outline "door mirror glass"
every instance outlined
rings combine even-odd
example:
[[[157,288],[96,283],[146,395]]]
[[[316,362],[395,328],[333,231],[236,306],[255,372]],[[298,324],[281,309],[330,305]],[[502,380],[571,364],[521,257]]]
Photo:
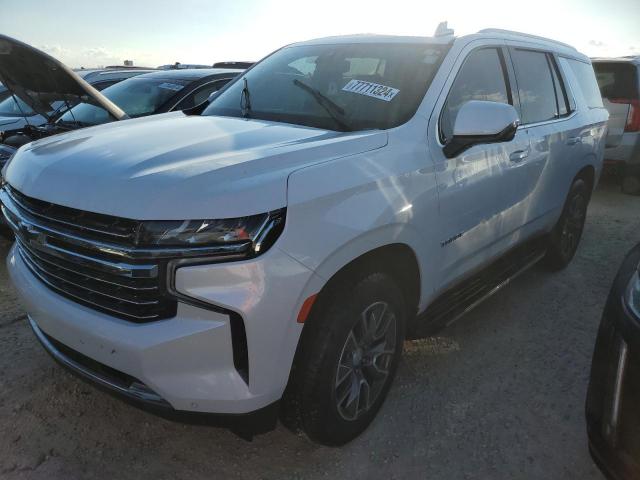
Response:
[[[486,101],[472,100],[464,104],[460,109],[455,120],[453,136],[444,148],[445,157],[453,158],[474,145],[512,141],[515,135],[520,122],[517,112],[514,107],[508,104]]]

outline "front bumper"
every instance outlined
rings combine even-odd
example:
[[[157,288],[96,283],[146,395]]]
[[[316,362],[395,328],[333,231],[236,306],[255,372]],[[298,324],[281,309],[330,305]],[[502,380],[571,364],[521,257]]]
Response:
[[[322,282],[315,274],[275,247],[256,259],[236,262],[182,267],[176,271],[176,289],[184,296],[198,300],[199,306],[179,302],[177,317],[149,323],[138,324],[115,318],[76,303],[53,292],[35,277],[24,263],[14,244],[7,261],[10,277],[25,305],[36,333],[40,332],[66,348],[102,365],[136,380],[156,396],[152,403],[182,412],[245,414],[267,408],[279,400],[286,386],[302,326],[296,322],[296,315],[305,298],[319,290]],[[247,380],[235,368],[230,315],[237,315],[245,326],[249,373]],[[105,387],[110,387],[90,376],[84,377]],[[131,398],[127,393],[120,391],[120,395]],[[207,309],[205,305],[215,305],[214,309]]]
[[[590,450],[595,461],[610,479],[621,480],[628,480],[640,478],[640,397],[640,323],[625,306],[623,300],[624,291],[640,261],[640,245],[629,254],[618,274],[606,305],[599,332],[594,353],[586,409],[586,413]]]

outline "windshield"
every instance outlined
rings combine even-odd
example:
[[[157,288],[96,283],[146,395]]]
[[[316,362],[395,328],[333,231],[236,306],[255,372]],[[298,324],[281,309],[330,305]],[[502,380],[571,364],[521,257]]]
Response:
[[[336,130],[388,129],[404,123],[414,115],[436,72],[447,46],[420,44],[350,44],[346,45],[308,45],[287,47],[266,58],[220,94],[202,114],[209,115],[248,117]]]
[[[184,88],[188,81],[173,79],[169,80],[165,79],[136,77],[122,81],[105,89],[101,93],[124,111],[129,117],[133,118],[153,114],[163,105]],[[86,103],[82,103],[69,110],[59,119],[59,123],[70,123],[85,126],[97,125],[109,122],[113,120],[105,109]]]
[[[28,117],[35,116],[37,113],[31,107],[18,97],[10,96],[0,103],[0,116],[9,117]],[[66,103],[63,101],[55,101],[50,104],[50,109],[46,114],[51,115],[66,107]],[[1,91],[0,95],[2,95]]]
[[[10,96],[0,103],[0,116],[13,117],[32,116],[36,114],[25,102],[20,99],[16,97]]]

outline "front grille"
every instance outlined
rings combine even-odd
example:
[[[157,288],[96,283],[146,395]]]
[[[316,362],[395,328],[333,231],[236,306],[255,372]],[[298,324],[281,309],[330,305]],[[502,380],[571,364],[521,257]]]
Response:
[[[178,302],[168,293],[167,264],[176,257],[177,252],[147,251],[134,248],[138,222],[85,212],[26,197],[10,187],[6,186],[0,192],[0,201],[5,217],[15,233],[19,255],[34,275],[50,289],[85,306],[134,322],[147,322],[175,316]]]

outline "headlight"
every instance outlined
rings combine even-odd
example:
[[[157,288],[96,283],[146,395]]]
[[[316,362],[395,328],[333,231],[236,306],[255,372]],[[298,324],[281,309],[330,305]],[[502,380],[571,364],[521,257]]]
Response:
[[[632,312],[640,319],[640,275],[637,269],[629,284],[625,293],[625,300],[627,305]]]
[[[142,222],[136,242],[139,246],[194,249],[196,248],[237,245],[242,253],[257,255],[264,252],[274,243],[284,227],[285,215],[285,209],[275,211],[257,215],[237,218],[216,220],[162,221],[150,221]]]

